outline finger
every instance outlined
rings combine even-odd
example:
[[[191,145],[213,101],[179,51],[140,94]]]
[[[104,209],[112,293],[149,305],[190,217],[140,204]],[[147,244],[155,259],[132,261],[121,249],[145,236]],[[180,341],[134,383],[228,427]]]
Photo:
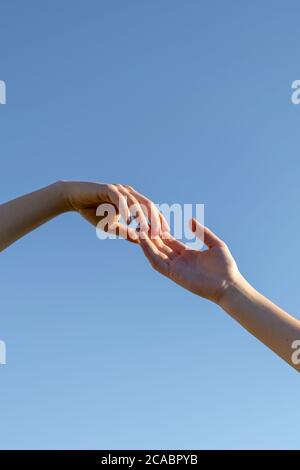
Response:
[[[215,234],[209,229],[194,218],[190,220],[190,225],[192,232],[194,232],[197,237],[206,244],[208,248],[211,248],[215,246],[224,246],[224,242]]]
[[[170,233],[170,229],[169,225],[167,221],[161,212],[159,212],[160,220],[161,222],[162,234],[168,234]]]
[[[148,231],[149,227],[148,221],[145,215],[145,210],[133,194],[121,185],[117,185],[117,188],[120,193],[121,194],[126,198],[128,207],[131,215],[135,218],[138,218],[138,222],[142,231]]]
[[[161,253],[165,254],[168,258],[172,260],[173,258],[177,256],[177,253],[164,243],[164,241],[159,237],[154,238],[152,241],[154,245]]]
[[[139,238],[136,232],[131,228],[119,223],[118,223],[113,226],[109,226],[107,231],[112,234],[114,234],[118,237],[121,237],[133,243],[139,244]]]
[[[123,194],[119,192],[115,185],[109,184],[111,185],[107,185],[108,191],[108,195],[110,199],[126,222],[127,222],[130,217],[130,213],[127,201]]]
[[[125,189],[128,191],[142,204],[142,206],[146,208],[146,215],[150,223],[151,229],[151,233],[150,238],[154,238],[160,235],[164,231],[168,231],[168,224],[160,213],[158,209],[152,201],[142,194],[140,193],[130,186],[125,185]]]
[[[161,224],[158,210],[152,201],[147,198],[139,193],[129,186],[125,186],[124,189],[128,192],[140,203],[143,210],[145,216],[151,228],[150,237],[155,237],[161,235]]]
[[[108,221],[105,227],[100,228],[105,232],[119,236],[129,241],[134,243],[138,243],[139,238],[135,230],[131,228],[117,222],[115,217],[114,220]],[[96,227],[100,226],[99,225],[99,220],[102,217],[97,216],[94,208],[89,209],[85,209],[84,211],[80,211],[80,214],[89,222]]]
[[[154,269],[167,276],[169,271],[169,260],[167,256],[159,251],[154,245],[152,241],[146,236],[140,239],[140,245],[145,255],[148,259]]]
[[[168,236],[170,237],[162,237],[165,244],[168,246],[178,254],[180,254],[185,251],[189,249],[189,247],[183,243],[176,239],[170,235]]]

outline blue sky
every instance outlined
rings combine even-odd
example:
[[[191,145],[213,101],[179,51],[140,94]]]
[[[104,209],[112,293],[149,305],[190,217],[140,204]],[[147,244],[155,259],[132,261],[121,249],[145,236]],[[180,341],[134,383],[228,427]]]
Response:
[[[158,203],[205,203],[206,223],[228,242],[243,274],[259,290],[299,318],[299,234],[300,230],[299,145],[300,106],[291,105],[291,83],[300,77],[299,46],[299,1],[216,1],[140,0],[84,1],[56,0],[51,2],[5,0],[0,1],[0,79],[7,83],[7,104],[0,107],[1,202],[61,179],[76,179],[131,184]],[[299,379],[296,373],[214,305],[185,291],[151,270],[138,248],[120,240],[98,241],[94,230],[75,214],[65,215],[37,230],[1,254],[1,295],[0,338],[7,343],[7,365],[0,368],[0,444],[2,449],[177,448],[299,448]]]

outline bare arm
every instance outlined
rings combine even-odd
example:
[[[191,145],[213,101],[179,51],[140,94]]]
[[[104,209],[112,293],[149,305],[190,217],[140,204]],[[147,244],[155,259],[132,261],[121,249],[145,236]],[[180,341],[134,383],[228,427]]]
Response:
[[[206,227],[202,227],[197,221],[193,220],[192,228],[195,233],[204,233],[204,242],[209,249],[202,251],[192,250],[173,238],[153,240],[146,236],[140,240],[141,247],[154,268],[180,285],[196,294],[215,302],[251,333],[298,371],[300,371],[300,321],[287,313],[255,290],[241,275],[233,258],[226,244]]]
[[[261,341],[287,362],[300,372],[300,321],[287,313],[257,291],[242,277],[239,282],[229,286],[219,305],[253,335]]]
[[[148,211],[153,217],[154,229],[158,233],[166,229],[166,224],[161,215],[151,201],[127,185],[83,182],[64,182],[60,181],[44,188],[0,205],[0,252],[17,240],[51,219],[67,211],[76,211],[92,224],[97,225],[100,219],[96,214],[97,207],[102,204],[109,204],[115,208],[115,212],[109,221],[107,230],[126,238],[130,241],[137,242],[138,235],[131,227],[119,223],[121,213],[128,222],[134,206],[134,215],[138,217],[141,226],[148,227],[148,220],[144,213]]]
[[[14,242],[39,226],[69,209],[63,194],[63,188],[60,183],[56,183],[47,187],[5,203],[0,206],[0,250],[3,250]]]

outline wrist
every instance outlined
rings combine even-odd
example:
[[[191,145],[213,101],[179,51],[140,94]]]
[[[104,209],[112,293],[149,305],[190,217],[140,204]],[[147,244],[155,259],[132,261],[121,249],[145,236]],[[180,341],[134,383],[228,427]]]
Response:
[[[68,212],[74,210],[70,202],[70,183],[69,181],[59,180],[53,184],[53,187],[60,202],[61,212]]]
[[[249,284],[247,280],[239,273],[234,278],[227,282],[222,295],[219,297],[218,305],[225,310],[229,309],[236,303],[237,299],[241,299],[243,297],[248,297],[252,291],[254,291],[253,287]]]

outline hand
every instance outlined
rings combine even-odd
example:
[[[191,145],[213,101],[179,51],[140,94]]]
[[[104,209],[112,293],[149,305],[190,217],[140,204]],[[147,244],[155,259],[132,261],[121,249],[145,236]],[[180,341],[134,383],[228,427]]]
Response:
[[[140,231],[148,231],[149,227],[149,221],[151,221],[151,235],[158,236],[169,230],[167,223],[152,201],[147,198],[129,186],[118,184],[105,184],[85,182],[63,182],[67,210],[74,210],[80,213],[80,215],[94,225],[97,226],[102,217],[96,216],[96,211],[99,205],[104,204],[112,204],[115,209],[114,215],[109,220],[107,231],[115,233],[133,242],[137,243],[139,236],[136,231],[128,226],[132,219],[137,218]],[[121,214],[124,216],[127,226],[119,222]]]
[[[204,251],[199,251],[191,249],[184,244],[174,239],[173,237],[152,239],[146,234],[140,240],[140,244],[147,258],[155,269],[175,282],[194,293],[211,300],[216,303],[220,303],[229,285],[233,284],[241,277],[236,264],[228,248],[225,243],[206,227],[202,227],[196,219],[192,219],[191,227],[196,236],[200,233],[204,233],[204,242],[209,249]]]

